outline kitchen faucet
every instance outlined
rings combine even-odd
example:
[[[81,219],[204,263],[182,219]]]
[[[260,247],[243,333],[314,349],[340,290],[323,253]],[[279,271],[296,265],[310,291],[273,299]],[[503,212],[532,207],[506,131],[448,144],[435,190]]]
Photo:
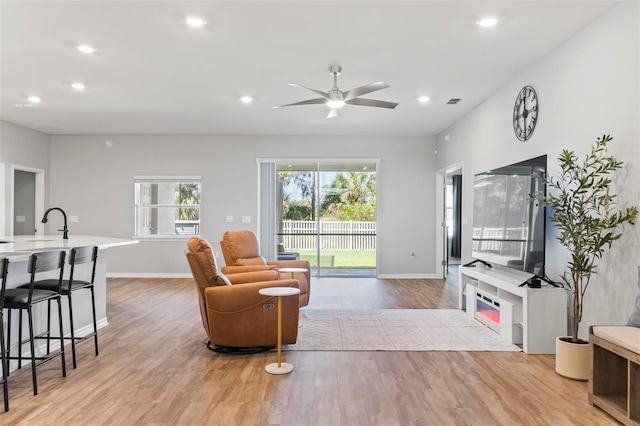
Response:
[[[63,239],[68,239],[67,214],[60,208],[58,207],[52,207],[54,208],[50,208],[45,212],[41,222],[46,224],[48,220],[47,217],[50,211],[55,210],[57,210],[61,212],[64,218],[64,224],[63,229],[58,231],[63,231]]]

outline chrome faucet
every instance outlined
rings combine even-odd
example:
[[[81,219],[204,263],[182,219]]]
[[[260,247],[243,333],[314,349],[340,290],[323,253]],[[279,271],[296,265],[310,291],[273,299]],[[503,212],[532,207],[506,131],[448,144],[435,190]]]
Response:
[[[63,239],[68,239],[67,214],[60,208],[58,207],[52,207],[54,208],[50,208],[45,212],[43,217],[41,221],[43,223],[47,223],[48,219],[47,219],[49,212],[53,210],[57,210],[61,212],[64,218],[64,224],[63,229],[58,231],[63,231]]]

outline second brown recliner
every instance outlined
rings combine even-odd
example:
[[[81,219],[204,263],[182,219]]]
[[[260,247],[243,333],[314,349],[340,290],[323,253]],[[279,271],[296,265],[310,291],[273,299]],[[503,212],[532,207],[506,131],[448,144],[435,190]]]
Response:
[[[222,269],[223,274],[228,274],[252,270],[261,270],[268,267],[289,268],[298,268],[305,269],[307,272],[295,272],[292,277],[299,281],[300,295],[299,299],[301,308],[308,305],[310,296],[310,265],[309,261],[297,260],[267,261],[260,255],[258,239],[252,231],[244,230],[242,231],[228,231],[224,233],[222,240],[220,244],[226,265]]]

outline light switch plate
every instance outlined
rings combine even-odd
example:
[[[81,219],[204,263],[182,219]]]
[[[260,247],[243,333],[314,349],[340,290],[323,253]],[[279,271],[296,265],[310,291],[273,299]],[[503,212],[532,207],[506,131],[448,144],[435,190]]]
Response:
[[[251,223],[251,216],[242,216],[242,223]]]
[[[233,216],[229,215],[227,215],[226,218],[226,222],[233,222]]]
[[[24,223],[26,221],[26,217],[23,215],[17,215],[16,218],[16,222],[20,223]]]
[[[78,222],[78,216],[72,215],[70,215],[69,218],[69,222],[72,223]]]

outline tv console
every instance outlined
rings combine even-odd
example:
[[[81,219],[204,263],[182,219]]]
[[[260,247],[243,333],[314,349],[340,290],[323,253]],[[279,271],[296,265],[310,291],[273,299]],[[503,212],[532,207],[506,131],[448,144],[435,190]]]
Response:
[[[555,337],[567,335],[567,293],[565,289],[554,287],[531,288],[526,286],[520,286],[532,275],[516,271],[509,271],[477,265],[473,267],[460,266],[459,271],[459,308],[493,330],[511,343],[521,344],[524,352],[528,354],[555,354]]]

